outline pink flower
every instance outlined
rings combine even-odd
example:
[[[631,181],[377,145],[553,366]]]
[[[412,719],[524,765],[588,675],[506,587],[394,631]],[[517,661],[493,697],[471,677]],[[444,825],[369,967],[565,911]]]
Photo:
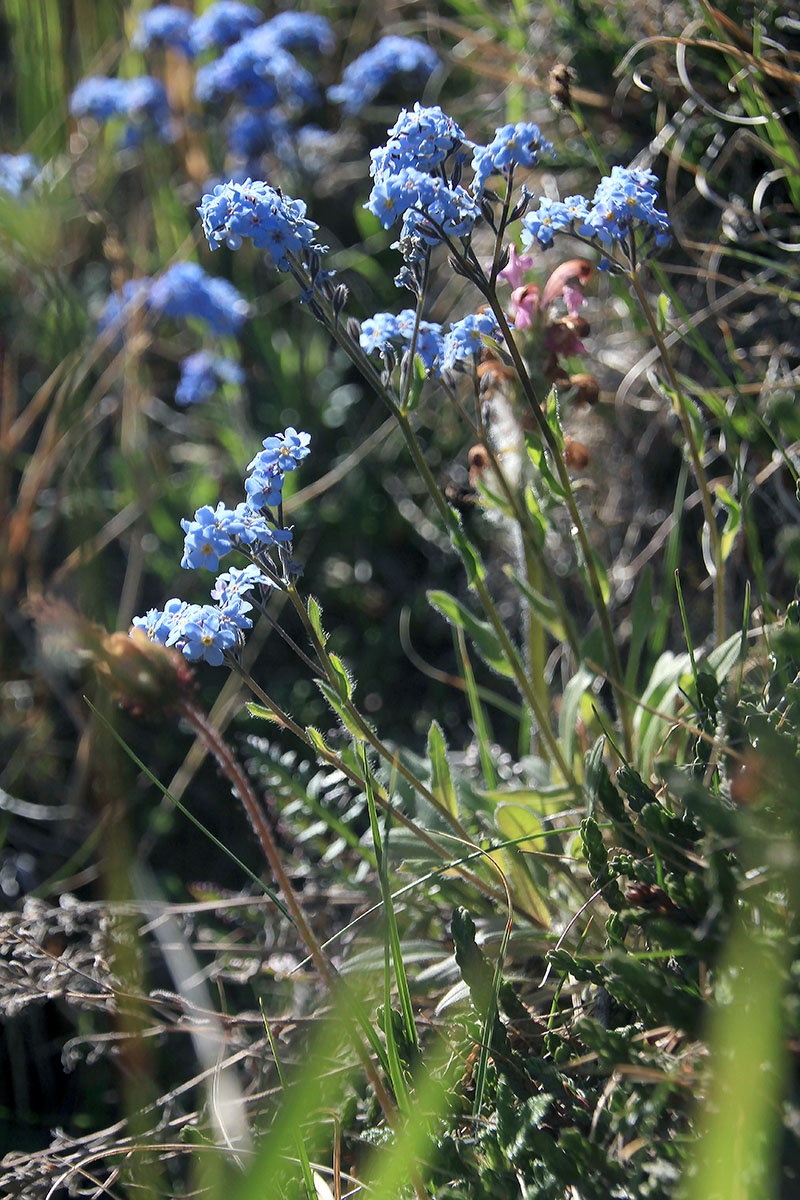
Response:
[[[533,316],[539,311],[540,301],[540,288],[534,284],[529,284],[517,288],[512,292],[511,299],[512,312],[515,328],[520,329],[527,329],[531,327],[533,322]]]
[[[586,259],[573,259],[560,264],[547,280],[541,300],[541,309],[547,309],[559,296],[564,298],[570,316],[574,316],[585,301],[581,290],[594,272],[594,268]]]
[[[514,291],[522,286],[522,274],[533,266],[533,258],[527,255],[519,256],[515,245],[511,243],[509,249],[509,260],[507,264],[498,274],[498,278],[508,282]]]

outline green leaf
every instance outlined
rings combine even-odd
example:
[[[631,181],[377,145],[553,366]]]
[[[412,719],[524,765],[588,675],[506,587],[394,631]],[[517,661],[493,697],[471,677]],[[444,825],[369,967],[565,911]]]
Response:
[[[651,564],[647,564],[638,580],[631,605],[631,633],[625,681],[628,690],[635,690],[636,678],[642,653],[656,618],[653,602],[653,572]]]
[[[537,474],[552,495],[559,500],[565,500],[565,493],[561,484],[553,474],[548,462],[542,442],[533,431],[525,431],[525,439],[527,452]]]
[[[733,548],[737,534],[741,526],[742,518],[741,506],[722,484],[717,484],[715,490],[716,495],[727,510],[727,519],[721,535],[721,554],[723,561],[727,560]]]
[[[555,438],[559,451],[563,452],[565,444],[563,430],[560,419],[557,389],[555,384],[553,384],[547,397],[545,404],[545,411],[548,424]]]
[[[337,690],[323,680],[317,679],[316,683],[327,700],[346,728],[357,741],[365,741],[365,736],[361,728],[347,709]]]
[[[277,715],[268,708],[257,703],[248,701],[245,706],[250,715],[259,719],[270,721],[283,727],[283,723]]]
[[[530,527],[536,547],[541,550],[544,546],[547,529],[547,523],[533,489],[530,484],[526,487],[524,495],[526,507],[532,519]]]
[[[457,802],[446,751],[446,745],[443,733],[438,723],[434,720],[430,727],[427,744],[428,755],[431,766],[431,790],[441,804],[454,818],[458,819]]]
[[[577,723],[582,698],[596,678],[595,674],[585,665],[581,665],[564,690],[559,718],[559,738],[566,763],[571,766],[575,755]]]
[[[417,353],[414,359],[412,374],[411,384],[405,406],[405,411],[410,412],[415,410],[418,405],[426,378],[426,371],[421,359]]]
[[[658,297],[657,320],[658,326],[660,333],[664,334],[667,329],[667,318],[669,306],[669,297],[662,291]]]
[[[523,580],[514,573],[510,566],[505,566],[504,571],[525,597],[530,607],[531,612],[556,640],[562,642],[567,640],[567,634],[561,617],[557,607],[553,602],[531,587]]]
[[[329,654],[329,660],[336,678],[336,687],[342,700],[346,701],[352,698],[353,687],[349,674],[338,656],[334,654]]]
[[[309,595],[307,603],[307,613],[312,626],[320,642],[323,646],[326,644],[328,637],[321,624],[321,608],[315,597]]]
[[[443,591],[428,591],[427,596],[428,602],[451,623],[468,634],[484,661],[499,674],[513,679],[513,670],[503,652],[499,639],[489,624],[474,615],[459,601],[448,593]]]
[[[482,581],[485,577],[485,570],[480,560],[478,552],[466,536],[459,522],[457,515],[453,512],[453,524],[450,531],[451,541],[454,547],[460,556],[466,572],[468,585],[472,587],[476,581]]]

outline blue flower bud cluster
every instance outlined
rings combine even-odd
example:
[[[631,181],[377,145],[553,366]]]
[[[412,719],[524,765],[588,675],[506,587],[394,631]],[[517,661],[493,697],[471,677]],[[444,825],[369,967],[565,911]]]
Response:
[[[396,36],[386,36],[345,68],[340,83],[328,89],[327,95],[330,100],[342,106],[344,113],[351,115],[356,114],[373,101],[390,82],[403,76],[420,84],[424,83],[441,63],[433,48],[420,41]]]
[[[7,154],[0,154],[0,191],[13,196],[18,197],[33,184],[40,171],[40,165],[33,155],[26,153],[15,155]]]
[[[181,52],[188,57],[192,57],[191,31],[194,21],[192,14],[186,10],[170,4],[159,4],[141,14],[131,41],[132,48],[143,51],[150,49],[154,46],[168,46]]]
[[[198,207],[204,230],[212,251],[224,242],[231,249],[239,249],[244,238],[251,239],[256,247],[267,250],[275,266],[283,272],[289,269],[289,253],[304,258],[311,252],[326,250],[315,242],[314,233],[319,226],[305,218],[306,206],[303,201],[288,199],[266,182],[248,180],[241,184],[232,182],[217,185],[212,193],[206,194]]]
[[[543,250],[552,244],[555,233],[565,232],[593,242],[603,250],[620,244],[625,252],[625,244],[636,231],[641,231],[660,248],[670,242],[670,226],[667,214],[657,208],[656,175],[650,170],[614,166],[610,175],[601,180],[591,201],[581,196],[567,197],[563,202],[542,198],[536,211],[528,213],[523,219],[522,241],[526,248],[536,242]],[[609,266],[607,261],[599,265]]]
[[[144,134],[151,131],[166,139],[172,136],[171,115],[164,86],[157,80],[147,75],[128,79],[115,79],[102,76],[90,76],[81,81],[72,94],[70,102],[70,113],[77,118],[90,117],[102,125],[113,118],[124,118],[129,123],[122,143],[127,146],[138,144]]]
[[[162,610],[151,609],[143,616],[134,618],[133,627],[143,629],[151,640],[179,649],[187,659],[221,666],[227,655],[234,655],[243,647],[245,631],[253,626],[249,614],[255,606],[243,597],[253,592],[256,606],[262,609],[269,589],[282,588],[297,571],[291,560],[292,530],[282,525],[281,499],[285,474],[297,468],[310,452],[310,435],[290,427],[264,440],[262,449],[248,466],[251,473],[245,483],[247,499],[232,509],[219,502],[215,509],[206,504],[196,511],[193,520],[183,519],[184,549],[181,565],[188,569],[204,568],[216,573],[221,559],[233,550],[243,552],[251,561],[245,568],[232,568],[218,575],[211,596],[217,605],[197,605],[172,597]]]
[[[121,323],[135,306],[142,306],[146,312],[181,320],[194,319],[203,321],[215,335],[224,336],[237,333],[250,312],[250,306],[234,286],[224,279],[210,276],[197,263],[179,262],[169,267],[159,276],[154,279],[143,277],[125,282],[121,294],[113,294],[108,298],[98,321],[98,330],[103,333],[112,323]]]
[[[175,401],[181,408],[201,403],[213,397],[222,383],[241,384],[244,379],[244,373],[240,365],[234,360],[212,354],[207,351],[199,351],[181,360],[181,375],[175,394]]]
[[[488,179],[492,174],[500,173],[507,175],[511,167],[517,165],[527,168],[535,168],[542,153],[553,154],[553,145],[544,138],[538,126],[532,123],[506,124],[496,130],[494,139],[486,146],[475,146],[471,165],[475,173],[472,188],[473,195],[477,198],[482,194]]]

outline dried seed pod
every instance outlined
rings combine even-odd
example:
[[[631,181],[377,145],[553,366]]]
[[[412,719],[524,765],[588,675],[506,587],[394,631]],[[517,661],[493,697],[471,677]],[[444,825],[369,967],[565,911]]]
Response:
[[[548,83],[551,101],[556,108],[569,108],[571,104],[571,86],[576,77],[575,71],[564,63],[557,63],[549,70]]]
[[[513,380],[516,374],[513,367],[505,363],[487,347],[482,352],[480,363],[477,368],[477,375],[480,380],[486,379],[491,383],[499,384],[502,380]]]
[[[565,436],[564,458],[566,465],[575,470],[583,470],[588,466],[590,459],[589,451],[583,444],[568,435]]]
[[[570,316],[564,319],[564,323],[565,327],[578,337],[584,337],[590,334],[591,328],[588,322],[581,316]]]
[[[469,480],[470,486],[474,489],[486,470],[490,465],[490,459],[485,447],[480,444],[477,444],[470,448],[468,455],[469,469]]]
[[[569,384],[577,389],[575,399],[576,403],[583,403],[592,406],[597,403],[599,396],[599,385],[594,376],[584,373],[579,373],[569,376]]]

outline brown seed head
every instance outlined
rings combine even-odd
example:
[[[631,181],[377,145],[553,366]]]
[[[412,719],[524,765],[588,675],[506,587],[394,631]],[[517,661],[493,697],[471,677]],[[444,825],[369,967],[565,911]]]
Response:
[[[599,396],[599,385],[596,379],[592,375],[583,373],[579,373],[569,376],[569,384],[577,389],[575,399],[577,403],[583,403],[592,406],[597,403]]]
[[[576,75],[573,69],[562,63],[556,63],[550,70],[548,78],[548,85],[552,103],[558,108],[569,108],[571,103],[570,89]]]
[[[565,435],[564,459],[567,466],[575,470],[583,470],[588,466],[590,459],[589,451],[583,444],[567,435]]]
[[[475,488],[477,484],[490,464],[490,458],[484,446],[477,444],[470,448],[468,455],[469,469],[469,482],[471,487]]]

